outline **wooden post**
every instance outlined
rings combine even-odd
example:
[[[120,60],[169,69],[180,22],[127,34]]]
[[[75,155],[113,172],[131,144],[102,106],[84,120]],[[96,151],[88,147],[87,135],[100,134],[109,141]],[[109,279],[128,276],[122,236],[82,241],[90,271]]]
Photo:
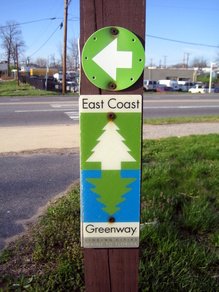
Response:
[[[66,93],[66,58],[67,42],[67,22],[68,6],[68,0],[65,0],[65,4],[64,21],[64,33],[63,50],[63,72],[62,76],[63,74],[62,87],[62,93]]]
[[[134,248],[85,248],[84,251],[85,277],[85,282],[86,292],[93,291],[97,292],[100,291],[108,292],[115,291],[138,291],[138,278],[139,256],[139,248]],[[92,0],[94,1],[80,0],[80,55],[85,43],[90,36],[96,31],[104,27],[111,26],[117,26],[125,28],[134,33],[140,40],[144,47],[145,33],[145,0]],[[86,95],[129,94],[143,95],[143,73],[136,83],[132,86],[124,90],[115,92],[103,90],[93,85],[86,77],[82,67],[81,68],[80,95]]]
[[[16,63],[17,75],[17,84],[19,87],[19,76],[18,63],[18,56],[17,43],[16,44],[16,61],[17,65]]]

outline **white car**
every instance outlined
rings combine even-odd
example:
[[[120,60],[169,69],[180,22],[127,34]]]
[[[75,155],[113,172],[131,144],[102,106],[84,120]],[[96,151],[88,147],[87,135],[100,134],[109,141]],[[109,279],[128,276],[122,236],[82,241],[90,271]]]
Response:
[[[188,92],[191,93],[207,93],[206,87],[205,89],[203,86],[204,85],[197,84],[196,85],[189,89]]]

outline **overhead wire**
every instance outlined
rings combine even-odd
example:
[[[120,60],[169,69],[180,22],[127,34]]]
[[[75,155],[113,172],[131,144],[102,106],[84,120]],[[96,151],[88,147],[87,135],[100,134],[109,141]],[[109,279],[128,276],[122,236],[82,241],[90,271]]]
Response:
[[[2,28],[12,27],[10,26],[16,26],[28,24],[32,23],[39,22],[47,20],[63,19],[64,18],[52,17],[50,18],[48,18],[36,20],[26,22],[20,23],[17,22],[13,24],[13,23],[8,25],[2,26],[0,26],[0,30]]]
[[[29,56],[30,57],[31,57],[36,54],[39,50],[41,50],[44,46],[52,37],[58,29],[59,27],[61,30],[62,26],[62,21],[61,23],[50,36],[46,41],[46,42],[43,43],[43,45],[41,45],[39,49],[34,52],[34,53]]]
[[[168,41],[179,43],[187,44],[191,45],[202,46],[216,48],[218,48],[218,46],[205,44],[199,43],[195,43],[191,42],[183,41],[172,39],[162,37],[150,35],[148,34],[146,34],[146,37],[149,37],[163,40]]]
[[[50,10],[49,14],[51,21],[50,20],[48,25],[48,23],[43,24],[43,26],[39,29],[38,27],[38,38],[37,36],[29,47],[29,51],[33,46],[33,45],[38,47],[39,46],[35,44],[39,44],[43,42],[43,39],[41,42],[41,40],[45,34],[48,35],[48,29],[51,25],[54,22],[51,20],[57,19],[61,19],[62,21],[64,20],[63,17],[53,17],[53,15],[57,15],[58,13],[56,12],[60,11],[60,9],[63,4],[59,2],[61,1],[59,0],[53,1],[54,5],[52,7],[51,12]],[[60,4],[59,9],[57,9],[57,5],[58,3]],[[31,50],[32,52],[32,49]]]

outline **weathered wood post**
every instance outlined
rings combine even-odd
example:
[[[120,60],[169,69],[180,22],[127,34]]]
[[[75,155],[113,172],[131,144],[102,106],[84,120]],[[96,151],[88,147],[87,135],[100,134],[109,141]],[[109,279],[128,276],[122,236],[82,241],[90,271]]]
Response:
[[[80,0],[80,48],[81,62],[80,99],[81,163],[81,236],[84,249],[85,279],[86,291],[105,291],[138,291],[139,247],[141,154],[142,106],[144,55],[145,25],[145,0]]]

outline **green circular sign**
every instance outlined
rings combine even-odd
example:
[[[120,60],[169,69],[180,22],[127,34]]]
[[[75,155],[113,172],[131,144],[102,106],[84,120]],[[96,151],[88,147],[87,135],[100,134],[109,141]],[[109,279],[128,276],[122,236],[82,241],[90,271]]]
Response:
[[[106,27],[97,31],[91,35],[85,44],[82,53],[82,65],[86,76],[94,85],[102,89],[114,91],[117,91],[125,89],[133,85],[139,78],[144,68],[145,60],[145,55],[143,46],[137,36],[127,29],[120,27]]]

